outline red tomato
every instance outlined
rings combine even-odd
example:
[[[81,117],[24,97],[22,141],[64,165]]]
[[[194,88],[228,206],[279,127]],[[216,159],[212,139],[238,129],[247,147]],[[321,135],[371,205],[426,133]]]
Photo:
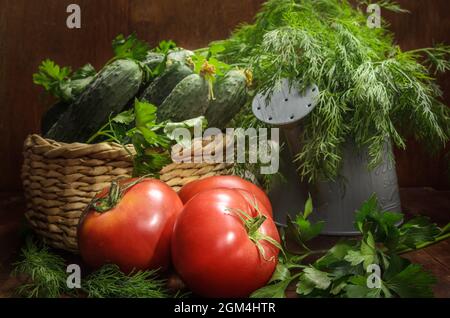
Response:
[[[276,227],[266,208],[256,199],[251,200],[252,194],[244,190],[220,188],[201,192],[191,199],[185,206],[176,222],[172,239],[172,257],[175,268],[188,287],[196,294],[207,297],[247,297],[255,290],[266,285],[273,273],[278,262],[277,258],[279,250],[276,246],[260,237],[266,235],[279,243],[280,238]],[[251,219],[254,223],[258,219],[263,222],[253,233],[249,233],[248,225]],[[260,236],[256,241],[264,252],[260,251],[255,243],[250,237],[255,237]],[[259,207],[259,213],[255,207],[255,202]],[[245,212],[250,218],[244,217]]]
[[[97,268],[107,263],[116,263],[125,274],[135,269],[142,270],[162,268],[166,269],[170,263],[170,243],[174,222],[184,206],[174,190],[161,181],[153,179],[144,179],[128,189],[114,207],[104,212],[97,212],[95,208],[90,209],[80,222],[78,229],[78,241],[81,256],[88,265]],[[120,185],[122,187],[132,184],[136,179],[122,181]],[[105,198],[110,191],[106,189],[95,198]]]
[[[197,194],[203,191],[218,188],[226,188],[243,189],[253,193],[256,197],[266,208],[269,216],[272,217],[272,207],[269,199],[265,192],[260,188],[252,183],[241,178],[237,176],[215,176],[202,179],[191,182],[184,186],[182,188],[178,193],[183,203],[187,202],[193,197]]]

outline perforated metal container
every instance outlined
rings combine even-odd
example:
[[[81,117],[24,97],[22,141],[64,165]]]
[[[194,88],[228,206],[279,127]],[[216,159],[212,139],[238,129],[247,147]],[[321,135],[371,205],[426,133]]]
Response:
[[[312,214],[311,219],[326,221],[322,234],[339,235],[353,235],[358,233],[354,227],[354,216],[357,209],[375,193],[383,210],[395,212],[400,212],[401,207],[399,195],[395,165],[389,158],[392,153],[391,143],[387,140],[383,155],[383,163],[372,171],[368,169],[369,158],[366,149],[358,149],[353,142],[349,141],[344,147],[343,162],[340,173],[340,177],[335,181],[320,182],[316,184],[306,184],[301,182],[293,162],[293,156],[301,151],[300,139],[302,119],[310,114],[317,105],[319,94],[319,87],[312,85],[301,92],[296,89],[296,85],[290,85],[290,80],[284,79],[278,89],[274,91],[268,102],[268,95],[258,94],[253,101],[252,108],[253,112],[257,118],[266,123],[279,127],[283,130],[286,141],[289,147],[285,149],[280,162],[281,171],[287,180],[286,183],[276,183],[270,196],[274,209],[275,220],[284,224],[286,214],[293,216],[302,211],[307,198],[311,193],[316,211]]]
[[[354,226],[355,213],[372,194],[376,195],[383,210],[394,212],[401,212],[401,205],[395,167],[395,163],[389,160],[388,155],[392,151],[390,143],[387,143],[383,154],[383,163],[372,170],[368,170],[368,159],[367,150],[358,150],[354,143],[348,142],[345,146],[341,176],[338,180],[334,181],[321,182],[313,185],[302,183],[292,162],[292,158],[288,150],[282,154],[281,170],[286,178],[286,183],[278,182],[270,194],[271,199],[274,209],[275,219],[284,225],[287,213],[293,217],[302,210],[309,193],[312,197],[315,205],[314,212],[311,216],[312,221],[326,221],[322,234],[333,235],[353,235],[358,234]]]

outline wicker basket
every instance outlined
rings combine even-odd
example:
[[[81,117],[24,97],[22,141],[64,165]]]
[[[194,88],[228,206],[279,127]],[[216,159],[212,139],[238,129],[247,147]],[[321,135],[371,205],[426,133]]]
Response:
[[[76,233],[80,216],[95,195],[104,188],[110,185],[111,181],[121,177],[130,177],[132,172],[132,159],[128,152],[121,145],[113,143],[102,143],[90,145],[79,143],[67,144],[45,139],[37,135],[29,135],[24,144],[24,163],[22,169],[22,181],[27,204],[25,215],[35,232],[41,236],[48,245],[77,253],[78,249]],[[190,163],[174,163],[163,168],[160,174],[160,179],[177,191],[184,185],[192,181],[210,176],[227,174],[230,166],[226,164]],[[129,151],[134,152],[133,146],[129,146]]]

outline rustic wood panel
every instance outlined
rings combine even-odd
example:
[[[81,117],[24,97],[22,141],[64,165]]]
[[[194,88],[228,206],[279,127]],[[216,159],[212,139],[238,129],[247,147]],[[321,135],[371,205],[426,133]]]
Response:
[[[401,14],[383,13],[388,19],[391,24],[391,28],[395,33],[396,40],[404,50],[408,50],[423,47],[428,47],[438,43],[445,43],[450,44],[450,1],[446,0],[417,0],[415,1],[405,0],[396,1],[411,13]],[[409,141],[407,151],[396,151],[397,168],[401,185],[405,187],[427,185],[442,189],[450,189],[450,156],[445,157],[445,152],[431,155],[428,149],[414,141]],[[448,73],[439,77],[439,82],[444,93],[444,99],[447,105],[450,105],[450,74]]]
[[[27,134],[39,131],[39,117],[49,104],[48,98],[43,98],[41,89],[32,84],[31,78],[41,60],[48,57],[63,65],[71,65],[76,68],[89,61],[98,68],[111,56],[110,41],[118,34],[136,31],[139,36],[153,44],[163,39],[173,39],[186,48],[204,47],[210,41],[227,37],[234,27],[244,21],[250,21],[260,6],[263,0],[110,0],[44,0],[38,1],[16,0],[0,0],[0,135],[0,151],[3,155],[0,161],[0,190],[20,189],[19,171],[22,159],[21,152],[22,143]],[[400,0],[405,7],[411,10],[413,14],[395,15],[387,14],[401,46],[407,49],[431,45],[433,41],[450,43],[450,2],[446,0]],[[432,157],[416,143],[411,143],[408,152],[396,152],[400,184],[404,186],[428,185],[443,188],[450,188],[450,176],[444,173],[449,165],[443,155]],[[82,9],[82,29],[70,30],[65,27],[66,8],[69,3],[78,3]],[[448,104],[450,100],[450,76],[441,79]]]
[[[39,131],[39,123],[41,115],[51,101],[47,98],[43,98],[42,90],[32,83],[32,75],[42,60],[48,57],[63,65],[72,65],[75,69],[88,61],[98,68],[110,57],[111,38],[120,33],[128,33],[128,0],[98,0],[94,1],[84,0],[77,1],[63,0],[30,1],[22,0],[0,0],[2,23],[0,38],[3,43],[0,49],[0,63],[2,76],[0,86],[5,91],[1,92],[0,140],[0,152],[2,156],[0,167],[0,189],[12,190],[20,188],[19,172],[22,159],[21,153],[22,143],[28,133]],[[66,9],[68,5],[75,2],[82,6],[82,28],[70,30],[66,26]]]
[[[193,0],[159,1],[136,0],[131,2],[130,7],[130,29],[136,31],[140,36],[148,41],[152,44],[156,44],[163,39],[172,39],[180,46],[190,49],[203,47],[214,40],[227,38],[235,27],[244,21],[251,21],[264,0],[230,0],[226,1],[216,0]]]

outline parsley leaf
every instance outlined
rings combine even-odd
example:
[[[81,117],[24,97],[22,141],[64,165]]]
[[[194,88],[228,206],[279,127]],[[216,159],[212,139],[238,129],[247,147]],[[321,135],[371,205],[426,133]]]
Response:
[[[298,244],[306,249],[306,242],[318,236],[322,230],[325,223],[321,221],[313,224],[308,219],[313,210],[313,206],[311,196],[306,202],[303,213],[298,214],[294,222],[288,214],[287,219],[287,226],[286,233],[288,237]]]
[[[348,241],[341,241],[328,250],[327,253],[316,261],[316,265],[318,269],[324,268],[328,268],[334,264],[338,263],[343,261],[346,256],[355,248],[355,243]]]
[[[326,289],[330,286],[332,281],[328,273],[319,270],[311,266],[306,268],[305,268],[301,277],[300,278],[300,285],[302,285],[302,283],[306,283],[307,286],[314,286],[314,288],[325,290]],[[301,287],[302,292],[306,291]]]
[[[355,218],[356,222],[355,223],[360,232],[363,233],[372,232],[375,242],[383,242],[388,249],[393,250],[397,247],[399,239],[399,231],[396,225],[403,219],[403,215],[399,213],[380,211],[377,198],[373,194],[362,206],[356,213]]]
[[[119,114],[112,119],[113,122],[121,124],[125,124],[127,125],[132,123],[135,119],[135,117],[133,109],[130,109]]]
[[[78,70],[73,73],[71,77],[71,79],[72,81],[79,80],[94,76],[96,75],[96,71],[94,67],[90,64],[86,64]]]
[[[386,282],[386,285],[399,296],[403,298],[428,298],[433,297],[433,292],[431,286],[436,283],[436,279],[429,273],[423,270],[421,265],[415,264],[409,264],[405,269],[393,276],[390,280]]]
[[[278,283],[268,285],[259,289],[252,293],[250,297],[253,298],[285,298],[285,292],[287,288],[291,282],[294,278],[295,277],[290,277],[290,278],[277,282]]]
[[[40,65],[37,73],[33,75],[33,81],[35,84],[43,86],[45,89],[47,91],[54,96],[62,100],[63,96],[61,91],[60,84],[68,80],[71,73],[71,67],[61,67],[53,61],[49,59],[45,59]]]
[[[170,141],[161,131],[165,124],[157,124],[157,107],[154,105],[147,102],[136,100],[134,105],[136,121],[136,130],[133,131],[132,134],[140,134],[143,136],[148,147],[159,147],[168,148]]]
[[[132,59],[136,61],[143,61],[146,57],[149,50],[150,49],[148,43],[141,41],[137,38],[135,33],[134,33],[125,38],[122,34],[118,36],[114,39],[112,44],[114,53],[116,59]]]
[[[174,41],[170,40],[166,41],[167,40],[164,40],[159,43],[159,44],[153,51],[157,53],[168,54],[169,52],[177,47],[177,45]]]
[[[382,288],[371,288],[367,287],[367,278],[364,276],[354,276],[349,280],[349,284],[345,288],[345,296],[349,298],[381,298]]]
[[[432,224],[429,219],[425,217],[418,217],[411,220],[404,224],[400,228],[400,235],[399,244],[407,247],[414,248],[421,243],[426,242],[434,241],[435,237],[440,234],[440,230],[436,224]]]
[[[433,296],[432,289],[435,280],[431,274],[423,270],[420,265],[413,264],[398,255],[398,251],[406,246],[421,247],[449,236],[449,225],[441,229],[430,223],[427,218],[416,218],[406,223],[399,228],[395,225],[402,219],[403,215],[384,211],[379,208],[376,197],[372,196],[357,212],[355,222],[362,235],[362,239],[349,239],[339,242],[327,251],[315,251],[308,248],[305,243],[320,232],[319,225],[310,223],[307,219],[313,210],[312,203],[308,200],[304,211],[297,216],[293,222],[288,216],[288,225],[282,237],[286,248],[286,240],[297,243],[303,248],[294,255],[286,252],[287,257],[282,258],[268,286],[256,291],[254,295],[263,297],[281,296],[289,284],[296,281],[296,291],[298,295],[305,297],[349,297],[354,298],[429,297]],[[302,264],[310,256],[320,253],[325,255],[306,266]],[[292,277],[290,269],[301,270]],[[376,282],[380,284],[368,284]]]
[[[51,60],[48,59],[43,61],[39,67],[39,71],[33,75],[33,82],[38,85],[40,85],[53,96],[62,101],[67,102],[71,102],[84,91],[84,90],[93,80],[96,72],[92,65],[87,64],[72,74],[72,71],[70,67],[61,67]]]

